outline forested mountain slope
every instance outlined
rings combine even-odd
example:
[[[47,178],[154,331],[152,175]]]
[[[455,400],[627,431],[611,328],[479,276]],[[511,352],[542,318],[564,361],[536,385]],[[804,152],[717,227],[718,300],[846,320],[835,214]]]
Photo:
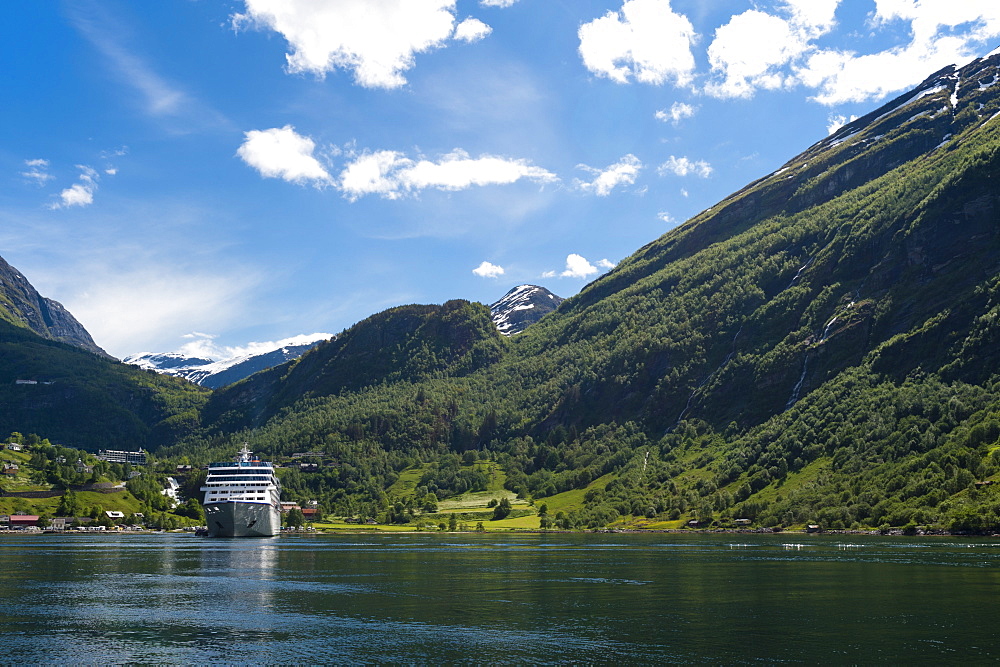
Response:
[[[502,464],[509,488],[537,498],[580,487],[611,473],[611,482],[587,492],[586,508],[565,519],[567,525],[604,525],[624,517],[719,520],[741,516],[774,526],[821,520],[831,527],[898,525],[915,522],[975,529],[1000,525],[1000,497],[987,482],[996,472],[1000,414],[996,322],[1000,307],[1000,55],[936,73],[920,87],[845,127],[767,176],[645,247],[510,341],[486,332],[489,315],[461,302],[441,307],[409,307],[377,317],[296,361],[218,393],[204,416],[207,428],[172,451],[198,453],[247,437],[258,451],[322,450],[342,462],[317,491],[330,510],[377,504],[400,469],[418,463],[437,462],[428,483],[444,494],[460,486],[452,454],[473,450]],[[450,307],[456,314],[454,329],[443,320]]]
[[[154,448],[170,443],[194,430],[199,424],[199,410],[207,398],[208,391],[182,380],[131,367],[67,344],[43,338],[25,328],[0,320],[0,432],[36,433],[63,445],[89,450]]]

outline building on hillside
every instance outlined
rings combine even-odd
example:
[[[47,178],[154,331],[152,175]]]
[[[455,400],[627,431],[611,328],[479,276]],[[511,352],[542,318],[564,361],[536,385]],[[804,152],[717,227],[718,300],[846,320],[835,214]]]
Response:
[[[125,517],[124,513],[120,511],[105,511],[106,516],[110,519],[114,521],[124,521]]]
[[[286,513],[293,509],[301,509],[297,503],[293,502],[284,501],[280,503],[280,510],[282,513]]]
[[[148,461],[148,453],[141,449],[134,452],[113,450],[100,450],[98,454],[98,458],[104,461],[116,463],[127,463],[133,465],[146,465]]]
[[[23,446],[18,443],[11,442],[3,445],[3,447],[10,451],[19,452],[23,450]]]
[[[3,474],[12,476],[17,475],[19,471],[19,467],[17,464],[9,463],[4,463],[3,468]]]
[[[91,474],[93,471],[93,466],[83,463],[82,459],[78,459],[76,465],[76,469],[77,473],[82,473]]]
[[[317,521],[320,517],[320,510],[316,507],[306,507],[301,509],[304,518],[308,521]]]

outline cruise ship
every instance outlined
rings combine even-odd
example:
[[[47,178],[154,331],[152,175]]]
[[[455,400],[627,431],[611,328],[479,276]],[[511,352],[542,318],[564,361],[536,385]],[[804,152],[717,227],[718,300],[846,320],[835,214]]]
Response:
[[[268,537],[278,534],[281,525],[280,502],[280,482],[271,463],[259,461],[244,444],[235,461],[210,464],[206,481],[201,489],[205,494],[203,503],[209,537]]]

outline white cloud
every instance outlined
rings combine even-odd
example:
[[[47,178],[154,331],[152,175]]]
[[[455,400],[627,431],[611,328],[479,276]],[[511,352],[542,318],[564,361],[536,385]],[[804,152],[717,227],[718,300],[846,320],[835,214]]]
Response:
[[[493,264],[487,261],[483,261],[477,268],[472,270],[475,275],[487,278],[495,278],[506,273],[503,267]]]
[[[714,39],[707,52],[712,70],[723,78],[706,85],[706,93],[720,97],[750,97],[758,89],[775,89],[791,85],[796,79],[779,69],[803,53],[807,47],[806,37],[791,22],[757,10],[749,10],[732,18],[729,23],[716,30]]]
[[[513,5],[518,0],[480,0],[480,4],[484,6],[488,6],[505,8]]]
[[[805,85],[818,89],[815,100],[823,104],[834,105],[846,102],[863,102],[906,89],[920,82],[928,73],[950,64],[962,64],[1000,37],[1000,3],[945,0],[877,0],[873,28],[877,30],[898,21],[910,23],[911,42],[876,53],[859,55],[852,52],[829,50],[815,50],[796,73]]]
[[[467,18],[456,26],[454,37],[455,39],[471,43],[482,39],[489,35],[493,30],[490,26],[475,18]]]
[[[252,270],[213,273],[203,269],[177,266],[175,262],[140,263],[137,257],[130,266],[109,265],[101,261],[81,267],[80,274],[73,289],[77,292],[62,300],[79,320],[83,322],[100,346],[119,358],[137,352],[136,345],[158,351],[171,344],[163,338],[165,332],[190,330],[191,325],[212,330],[224,328],[244,315],[258,282]],[[150,262],[151,258],[145,257],[142,262]]]
[[[662,175],[670,173],[682,177],[690,175],[695,175],[704,178],[708,178],[711,174],[713,170],[710,164],[703,160],[692,161],[687,157],[678,157],[671,155],[665,162],[658,167],[658,172]]]
[[[663,109],[657,110],[654,115],[656,119],[665,122],[670,122],[676,126],[679,122],[685,118],[693,117],[698,109],[694,106],[680,102],[674,102],[671,106],[669,110]]]
[[[541,183],[558,181],[555,175],[524,160],[486,155],[473,159],[465,152],[457,149],[435,161],[425,159],[413,160],[396,151],[382,151],[361,154],[342,171],[338,185],[349,199],[354,200],[370,193],[393,199],[429,188],[450,191],[462,190],[473,186],[506,185],[525,179]]]
[[[607,77],[619,83],[627,83],[632,76],[639,82],[659,85],[671,79],[679,86],[690,84],[695,65],[691,47],[696,37],[692,24],[686,17],[673,11],[668,0],[625,0],[620,12],[610,11],[602,17],[581,26],[578,32],[580,43],[579,52],[587,69],[599,76]]]
[[[278,178],[295,183],[311,182],[318,186],[330,183],[331,178],[321,163],[314,157],[315,143],[310,138],[297,134],[292,126],[288,125],[281,128],[273,128],[266,130],[252,130],[245,133],[245,141],[236,152],[246,164],[254,168],[265,178]]]
[[[961,0],[877,0],[867,30],[877,34],[909,24],[910,42],[868,54],[819,47],[815,41],[837,27],[836,14],[842,0],[783,0],[770,13],[755,8],[733,17],[717,30],[707,52],[714,79],[704,86],[705,93],[722,98],[748,98],[760,90],[785,89],[801,85],[815,90],[814,101],[830,106],[851,102],[865,102],[907,89],[920,82],[928,73],[950,64],[962,64],[996,42],[1000,34],[1000,2]]]
[[[92,205],[94,198],[94,194],[98,188],[99,174],[91,167],[84,165],[76,165],[81,172],[78,178],[79,182],[61,191],[59,195],[59,200],[48,207],[54,210],[76,206],[82,207]]]
[[[657,216],[660,220],[666,223],[671,225],[676,224],[676,220],[670,213],[665,211],[660,211]]]
[[[23,161],[28,170],[21,172],[21,176],[38,186],[42,186],[47,182],[56,178],[47,172],[49,161],[44,159],[31,159]]]
[[[595,177],[592,181],[586,182],[578,180],[574,182],[578,188],[586,192],[592,192],[599,196],[608,196],[614,188],[620,185],[630,185],[634,183],[643,165],[635,155],[628,154],[615,163],[601,170],[578,164],[578,168],[591,172]]]
[[[814,39],[825,34],[836,26],[835,13],[842,0],[785,0],[784,10],[791,14],[791,22],[805,33],[807,37]]]
[[[352,70],[357,83],[366,87],[397,88],[407,83],[402,73],[413,67],[415,55],[444,45],[453,32],[455,0],[245,0],[246,13],[233,15],[233,25],[238,28],[245,25],[273,30],[281,34],[289,44],[290,53],[286,54],[287,68],[290,73],[312,73],[320,77],[338,68]]]
[[[541,274],[540,277],[543,278],[552,278],[557,276],[557,271],[553,271],[549,270],[551,271],[546,271]]]
[[[596,267],[586,259],[580,255],[574,253],[567,256],[566,261],[566,269],[561,273],[561,277],[578,278],[586,278],[600,272],[599,267],[606,269],[614,268],[615,264],[606,259],[599,260]],[[541,277],[552,277],[555,273],[547,272]]]

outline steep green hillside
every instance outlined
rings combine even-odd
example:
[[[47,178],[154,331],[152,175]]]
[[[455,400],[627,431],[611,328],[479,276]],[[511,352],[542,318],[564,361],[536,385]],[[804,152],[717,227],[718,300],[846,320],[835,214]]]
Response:
[[[209,392],[185,381],[127,366],[66,344],[44,339],[26,329],[0,321],[0,428],[0,432],[33,432],[60,444],[87,450],[152,448],[174,441],[198,426],[199,412]],[[34,384],[18,384],[18,379]]]
[[[400,469],[472,449],[504,466],[508,488],[537,498],[584,487],[609,473],[613,480],[585,494],[585,507],[565,518],[564,526],[596,526],[637,517],[705,519],[752,518],[767,526],[823,521],[830,526],[900,526],[913,522],[974,529],[1000,528],[1000,497],[988,480],[998,469],[992,452],[1000,443],[1000,390],[994,328],[1000,302],[1000,120],[999,55],[938,72],[918,88],[843,128],[782,167],[647,246],[507,344],[484,331],[474,306],[409,307],[377,316],[300,360],[216,395],[204,417],[208,427],[173,451],[200,455],[247,438],[261,452],[324,451],[342,463],[314,488],[329,510],[378,509]],[[445,323],[450,307],[462,316]]]

